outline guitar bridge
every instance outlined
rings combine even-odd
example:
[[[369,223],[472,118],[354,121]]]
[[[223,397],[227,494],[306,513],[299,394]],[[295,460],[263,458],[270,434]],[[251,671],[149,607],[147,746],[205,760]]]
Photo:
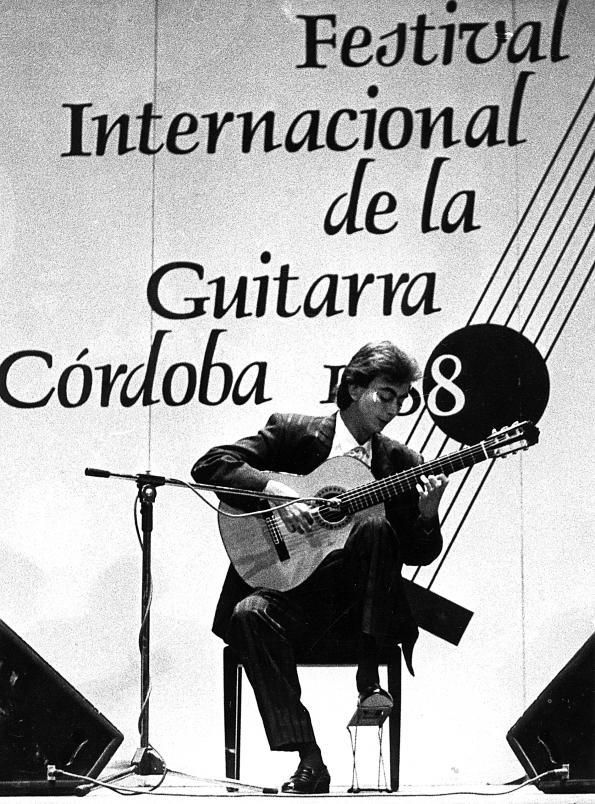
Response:
[[[289,561],[290,555],[286,544],[280,529],[277,515],[274,512],[269,514],[264,514],[264,520],[268,534],[274,547],[278,557],[281,562]]]

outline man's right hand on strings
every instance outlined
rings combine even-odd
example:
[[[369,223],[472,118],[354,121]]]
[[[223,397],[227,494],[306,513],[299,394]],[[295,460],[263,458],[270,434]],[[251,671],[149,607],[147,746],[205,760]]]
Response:
[[[312,514],[311,507],[306,503],[300,501],[279,509],[278,513],[289,532],[308,533],[312,530],[314,520]],[[276,480],[270,480],[266,485],[264,491],[268,494],[299,498],[300,495],[292,488]],[[271,501],[271,505],[276,505],[283,501]]]

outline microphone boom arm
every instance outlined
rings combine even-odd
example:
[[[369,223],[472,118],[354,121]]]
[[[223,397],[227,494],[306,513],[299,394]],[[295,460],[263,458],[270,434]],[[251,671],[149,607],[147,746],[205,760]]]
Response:
[[[85,468],[85,475],[90,477],[124,479],[133,481],[138,485],[148,484],[156,486],[170,485],[204,491],[244,497],[251,497],[281,501],[287,501],[295,499],[291,496],[271,494],[263,491],[247,490],[241,490],[219,485],[192,483],[173,478],[167,478],[149,473],[143,473],[134,475],[117,473],[95,468]]]

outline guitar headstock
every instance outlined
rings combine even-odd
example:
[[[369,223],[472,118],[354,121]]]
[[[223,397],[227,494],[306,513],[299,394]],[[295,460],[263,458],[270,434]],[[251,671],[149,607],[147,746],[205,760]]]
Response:
[[[489,457],[501,457],[521,450],[525,450],[538,442],[539,436],[539,429],[530,421],[516,422],[493,433],[481,442]]]

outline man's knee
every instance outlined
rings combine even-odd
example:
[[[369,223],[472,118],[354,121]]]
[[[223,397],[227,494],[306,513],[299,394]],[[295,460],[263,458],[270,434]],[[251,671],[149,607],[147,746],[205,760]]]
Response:
[[[276,593],[271,590],[255,591],[237,603],[231,616],[226,636],[228,643],[240,650],[245,646],[250,645],[254,647],[262,646],[265,642],[269,644],[280,640],[292,640],[300,635],[305,625],[304,621],[296,617],[296,611],[284,597],[282,593]]]
[[[257,595],[250,595],[236,604],[230,618],[226,634],[226,641],[238,651],[243,652],[246,645],[253,641],[258,631],[263,615],[266,601],[265,601]]]
[[[235,626],[245,626],[261,619],[266,610],[267,601],[259,595],[255,594],[251,594],[238,602],[234,608],[231,619]]]

